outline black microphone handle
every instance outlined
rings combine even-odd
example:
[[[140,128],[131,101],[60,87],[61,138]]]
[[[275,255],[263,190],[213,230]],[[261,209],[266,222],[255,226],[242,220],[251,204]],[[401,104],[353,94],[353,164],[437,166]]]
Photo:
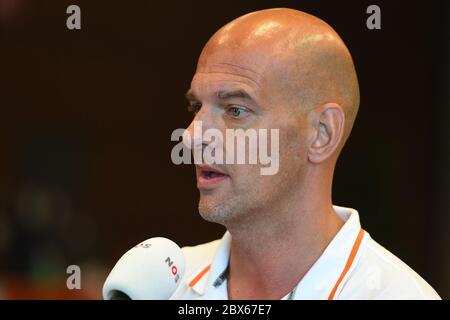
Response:
[[[128,295],[121,291],[115,290],[111,292],[111,299],[109,300],[132,300]]]

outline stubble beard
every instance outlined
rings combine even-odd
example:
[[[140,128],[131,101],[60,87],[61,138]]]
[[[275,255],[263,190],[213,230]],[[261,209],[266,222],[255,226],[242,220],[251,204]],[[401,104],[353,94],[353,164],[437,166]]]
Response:
[[[234,223],[241,221],[255,211],[255,203],[253,203],[249,194],[246,195],[242,194],[238,196],[236,195],[225,197],[216,197],[215,195],[207,194],[200,194],[199,206],[198,206],[200,215],[204,220],[222,225],[228,227]]]

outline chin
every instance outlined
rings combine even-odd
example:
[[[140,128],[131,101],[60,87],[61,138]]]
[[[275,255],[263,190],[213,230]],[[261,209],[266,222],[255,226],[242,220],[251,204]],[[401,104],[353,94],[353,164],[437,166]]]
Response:
[[[219,204],[208,201],[200,200],[199,207],[199,212],[202,218],[207,221],[224,225],[233,218],[233,211],[223,202]]]

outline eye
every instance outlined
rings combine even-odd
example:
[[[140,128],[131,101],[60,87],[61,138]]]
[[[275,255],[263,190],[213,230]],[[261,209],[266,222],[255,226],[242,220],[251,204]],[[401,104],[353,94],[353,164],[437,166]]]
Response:
[[[189,103],[188,107],[188,111],[194,114],[195,115],[199,112],[202,106],[203,105],[199,102],[193,102]]]
[[[240,106],[232,106],[228,108],[227,107],[226,113],[230,116],[234,118],[241,118],[245,117],[248,113],[249,112],[247,109],[247,108]]]

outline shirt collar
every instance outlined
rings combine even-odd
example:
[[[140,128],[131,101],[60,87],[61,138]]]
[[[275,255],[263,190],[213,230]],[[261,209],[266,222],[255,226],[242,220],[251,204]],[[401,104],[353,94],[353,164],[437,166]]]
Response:
[[[328,299],[331,292],[339,280],[343,285],[345,279],[341,279],[341,275],[347,277],[355,267],[360,256],[362,250],[358,250],[360,243],[357,243],[359,237],[364,235],[362,232],[358,213],[355,209],[334,206],[334,209],[344,222],[346,221],[343,226],[336,235],[319,258],[299,283],[294,295],[294,299]],[[351,262],[349,258],[352,254],[352,251],[355,255]],[[350,261],[349,269],[345,272],[346,266]]]
[[[344,283],[340,277],[349,275],[356,264],[359,258],[361,250],[356,251],[354,258],[346,273],[342,273],[349,261],[349,257],[355,248],[355,244],[359,236],[361,229],[358,212],[354,209],[334,206],[334,209],[345,223],[333,239],[319,258],[299,283],[293,295],[293,299],[327,299],[335,286],[340,280]],[[202,266],[186,279],[187,284],[199,295],[204,295],[207,290],[214,290],[218,286],[215,286],[228,267],[231,244],[231,234],[227,231],[222,238],[212,261]]]
[[[195,271],[191,276],[186,279],[186,283],[196,292],[201,295],[205,294],[206,289],[211,287],[214,288],[214,284],[221,277],[228,267],[229,257],[231,246],[231,234],[227,231],[226,231],[220,242],[215,255],[212,261],[205,264]],[[200,274],[202,278],[198,278]],[[195,281],[197,277],[197,281]]]

